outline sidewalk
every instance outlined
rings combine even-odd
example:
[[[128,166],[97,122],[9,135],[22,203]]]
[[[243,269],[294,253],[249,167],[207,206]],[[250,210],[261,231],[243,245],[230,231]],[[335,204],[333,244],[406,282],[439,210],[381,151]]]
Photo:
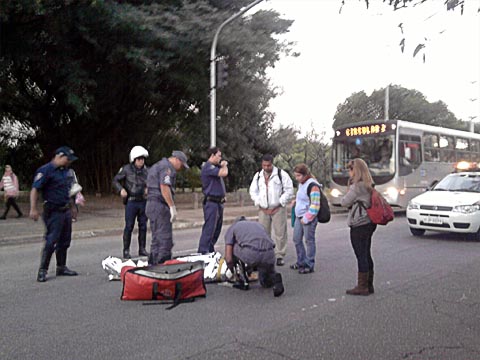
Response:
[[[106,197],[99,199],[91,198],[87,198],[87,206],[80,208],[77,222],[73,222],[72,239],[97,237],[95,236],[121,235],[125,224],[124,215],[124,208],[120,200]],[[16,218],[16,213],[12,208],[6,220],[0,220],[0,246],[42,241],[44,232],[45,231],[43,221],[40,219],[36,222],[28,218],[29,204],[25,203],[18,203],[25,216],[21,218]],[[202,208],[194,209],[190,207],[184,208],[181,207],[177,208],[178,213],[177,220],[173,225],[173,230],[201,227],[203,224],[203,212]],[[252,205],[242,206],[227,203],[224,212],[224,224],[230,224],[234,221],[236,217],[243,215],[250,219],[255,220],[258,218],[257,211]],[[137,224],[134,231],[137,232]]]

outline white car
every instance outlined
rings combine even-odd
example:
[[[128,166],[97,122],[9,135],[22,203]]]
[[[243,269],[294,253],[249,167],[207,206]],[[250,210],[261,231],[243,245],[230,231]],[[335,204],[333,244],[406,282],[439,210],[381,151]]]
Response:
[[[449,174],[438,183],[430,190],[414,198],[409,202],[406,213],[407,218],[411,233],[415,236],[420,236],[424,234],[426,230],[437,231],[461,233],[467,234],[474,240],[480,241],[480,171],[473,172],[462,172]]]

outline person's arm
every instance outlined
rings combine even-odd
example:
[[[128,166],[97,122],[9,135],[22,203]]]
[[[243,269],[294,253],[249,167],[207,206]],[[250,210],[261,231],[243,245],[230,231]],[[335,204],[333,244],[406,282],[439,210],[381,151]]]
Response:
[[[356,188],[355,184],[351,184],[346,194],[341,200],[341,206],[344,207],[349,208],[353,205],[357,198]]]
[[[317,185],[313,185],[311,189],[310,196],[310,203],[309,208],[307,212],[303,217],[301,221],[303,224],[307,224],[314,220],[318,213],[320,208],[320,189]]]
[[[233,245],[231,245],[227,244],[226,246],[225,244],[225,261],[227,265],[227,266],[233,273],[234,269],[233,252]]]
[[[161,193],[165,201],[169,207],[171,216],[170,218],[170,222],[172,223],[176,220],[177,214],[176,207],[174,203],[170,187],[169,185],[161,184],[160,187]]]
[[[125,188],[123,187],[122,183],[125,181],[126,177],[125,167],[122,167],[114,178],[113,177],[112,185],[114,188],[123,198],[128,196],[128,194]]]
[[[288,202],[294,197],[293,183],[289,175],[284,171],[282,171],[283,192],[280,198],[280,203],[283,207],[287,206]]]
[[[35,221],[37,221],[39,217],[39,214],[37,208],[38,195],[38,191],[36,188],[32,188],[31,192],[30,193],[30,212],[29,217],[33,219]]]
[[[221,177],[226,177],[228,174],[228,162],[226,160],[222,160],[220,163],[220,169],[218,173],[218,176]]]
[[[259,188],[258,183],[259,185],[259,178],[260,174],[258,171],[254,176],[249,188],[249,193],[252,200],[254,202],[254,206],[259,206],[260,201],[259,196]]]
[[[12,173],[13,182],[14,186],[14,194],[12,195],[17,196],[19,192],[19,188],[18,177],[14,174]]]

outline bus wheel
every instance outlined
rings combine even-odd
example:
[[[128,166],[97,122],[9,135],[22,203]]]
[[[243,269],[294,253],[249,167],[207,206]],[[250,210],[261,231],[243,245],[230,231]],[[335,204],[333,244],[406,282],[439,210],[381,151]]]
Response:
[[[416,236],[420,236],[424,235],[425,231],[425,230],[422,229],[410,228],[410,230],[412,234],[412,235]]]

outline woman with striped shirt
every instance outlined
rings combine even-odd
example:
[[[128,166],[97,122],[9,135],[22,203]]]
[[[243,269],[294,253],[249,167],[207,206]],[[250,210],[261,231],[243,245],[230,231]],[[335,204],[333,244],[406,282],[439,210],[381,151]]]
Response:
[[[17,176],[13,173],[11,165],[5,165],[5,172],[0,182],[0,189],[3,188],[4,192],[5,205],[6,207],[4,213],[0,218],[1,220],[5,220],[11,206],[15,209],[17,213],[17,217],[22,217],[23,215],[16,202],[15,199],[18,196],[19,188]]]

